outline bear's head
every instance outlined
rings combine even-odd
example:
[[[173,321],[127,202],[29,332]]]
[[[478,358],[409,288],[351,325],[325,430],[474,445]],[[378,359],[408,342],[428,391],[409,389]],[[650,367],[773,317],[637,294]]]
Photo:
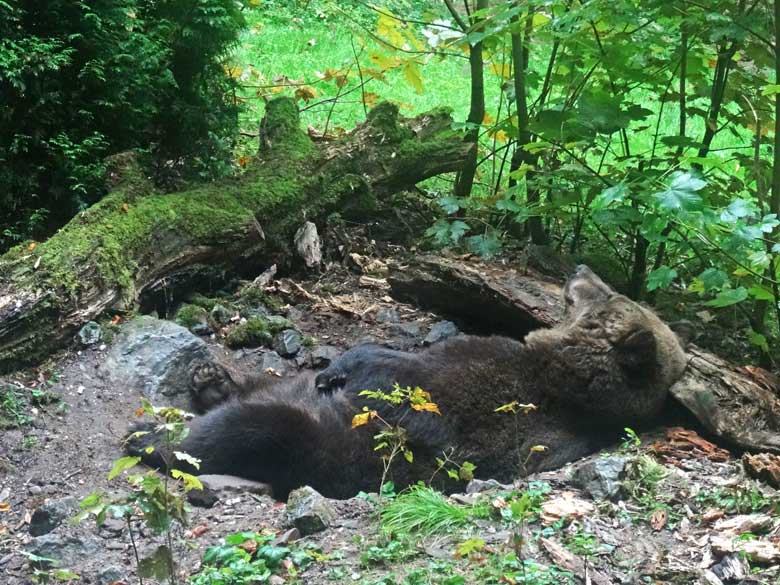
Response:
[[[563,288],[565,311],[563,323],[552,329],[532,332],[526,339],[527,345],[543,353],[550,366],[551,393],[594,412],[621,417],[645,417],[654,415],[659,411],[670,388],[682,375],[687,363],[683,340],[653,312],[613,290],[586,266],[579,266]]]

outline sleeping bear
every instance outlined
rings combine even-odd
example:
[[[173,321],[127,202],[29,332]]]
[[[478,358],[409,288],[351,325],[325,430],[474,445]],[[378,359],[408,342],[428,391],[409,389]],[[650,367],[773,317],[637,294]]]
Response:
[[[315,377],[311,374],[259,388],[223,403],[192,421],[189,435],[177,449],[202,460],[196,472],[180,460],[170,465],[194,473],[232,474],[271,484],[275,498],[283,499],[295,488],[308,484],[327,497],[343,498],[378,489],[383,465],[373,438],[384,426],[377,420],[352,429],[352,418],[365,407],[377,411],[386,422],[403,427],[414,461],[396,460],[389,474],[398,489],[434,475],[443,452],[453,461],[474,463],[476,476],[507,482],[523,474],[554,468],[594,452],[617,439],[622,429],[651,419],[661,411],[671,385],[680,378],[688,362],[682,344],[674,332],[651,311],[615,292],[588,268],[582,265],[564,286],[565,317],[558,327],[530,332],[523,341],[497,336],[487,337],[460,335],[413,354],[371,344],[352,348]],[[414,411],[360,395],[365,389],[391,391],[395,383],[428,391],[441,414]],[[130,435],[126,448],[152,466],[165,469],[171,457],[153,433]],[[527,414],[504,414],[495,410],[514,401],[538,407]],[[455,489],[443,473],[435,476],[442,489]],[[537,444],[547,447],[542,453],[530,449]],[[154,425],[141,425],[134,430],[152,430]],[[150,454],[145,451],[149,445],[157,446]]]

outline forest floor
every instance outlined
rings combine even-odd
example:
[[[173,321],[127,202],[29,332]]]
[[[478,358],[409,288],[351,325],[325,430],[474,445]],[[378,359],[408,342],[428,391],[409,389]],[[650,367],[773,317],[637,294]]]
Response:
[[[263,495],[240,491],[224,494],[212,508],[192,507],[188,528],[174,528],[174,546],[179,582],[201,571],[203,552],[233,534],[247,532],[273,534],[287,559],[264,575],[235,581],[203,580],[196,583],[359,583],[364,585],[499,583],[621,583],[778,583],[780,578],[780,521],[774,511],[780,502],[774,489],[746,478],[738,457],[680,429],[659,428],[583,462],[595,480],[572,479],[573,466],[528,478],[515,486],[469,485],[472,493],[456,496],[444,507],[445,525],[438,531],[383,531],[375,496],[332,502],[337,519],[323,532],[297,539],[288,530],[285,505]],[[122,520],[110,519],[99,529],[90,519],[76,526],[67,520],[78,511],[78,502],[96,490],[127,492],[123,478],[107,480],[114,461],[122,456],[122,439],[135,416],[142,396],[105,381],[100,369],[111,343],[57,355],[47,365],[0,379],[5,430],[0,437],[0,574],[4,585],[44,582],[57,576],[55,569],[35,570],[35,556],[61,558],[60,567],[80,575],[79,583],[114,585],[139,583],[130,533]],[[296,281],[310,299],[288,280],[279,285],[282,310],[302,334],[340,351],[369,339],[412,351],[420,347],[431,326],[443,317],[394,301],[380,280],[337,265],[321,275]],[[163,539],[137,524],[133,533],[142,558],[153,554]],[[41,517],[55,519],[47,534],[33,537]],[[285,367],[293,373],[310,359],[286,360]],[[218,351],[226,351],[214,335],[206,341]],[[620,475],[609,479],[617,466]]]

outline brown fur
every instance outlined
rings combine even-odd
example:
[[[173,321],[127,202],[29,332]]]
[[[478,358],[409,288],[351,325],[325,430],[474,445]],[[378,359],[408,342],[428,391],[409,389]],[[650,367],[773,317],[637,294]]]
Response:
[[[365,407],[379,410],[385,420],[403,424],[416,459],[413,467],[400,460],[395,466],[393,478],[400,487],[430,476],[436,468],[435,458],[447,450],[456,461],[469,460],[477,466],[476,476],[510,480],[522,472],[554,468],[590,453],[612,441],[623,427],[635,425],[660,413],[670,386],[681,376],[686,364],[686,355],[672,330],[650,311],[615,293],[587,268],[582,266],[563,289],[567,315],[563,324],[553,329],[531,332],[523,342],[503,337],[458,336],[413,355],[373,345],[359,346],[345,353],[313,381],[308,377],[264,389],[244,400],[231,400],[196,420],[181,449],[202,460],[202,473],[229,473],[271,483],[276,497],[284,497],[294,487],[307,484],[332,497],[348,497],[360,490],[377,489],[381,470],[371,439],[378,426],[350,429],[351,417]],[[419,386],[431,393],[443,416],[425,412],[409,412],[358,395],[363,389],[392,389],[394,382],[404,386]],[[524,416],[496,413],[495,408],[514,401],[535,404],[539,409]],[[546,452],[532,454],[525,469],[520,469],[532,445],[546,445]],[[131,442],[131,452],[141,453],[148,439]],[[146,461],[160,467],[164,453],[159,450]]]

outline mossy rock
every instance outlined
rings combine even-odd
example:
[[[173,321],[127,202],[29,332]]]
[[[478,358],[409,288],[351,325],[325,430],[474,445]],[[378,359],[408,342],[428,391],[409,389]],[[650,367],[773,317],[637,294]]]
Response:
[[[225,338],[225,343],[229,348],[236,349],[246,347],[258,347],[264,345],[271,345],[273,336],[270,330],[268,321],[260,318],[251,318],[232,329]]]
[[[269,331],[272,335],[276,335],[282,331],[289,329],[297,329],[295,325],[289,320],[283,317],[276,315],[271,315],[266,320],[268,324]]]
[[[205,296],[200,293],[193,293],[188,299],[189,304],[194,305],[203,309],[207,311],[211,311],[216,304],[223,301],[220,299],[214,298],[210,298]]]
[[[248,307],[252,305],[263,305],[273,312],[280,312],[284,305],[276,298],[255,286],[248,285],[239,290],[237,295],[241,304]]]
[[[174,319],[176,323],[186,328],[191,329],[197,325],[209,322],[208,321],[209,313],[204,307],[193,304],[182,304],[178,310]]]

